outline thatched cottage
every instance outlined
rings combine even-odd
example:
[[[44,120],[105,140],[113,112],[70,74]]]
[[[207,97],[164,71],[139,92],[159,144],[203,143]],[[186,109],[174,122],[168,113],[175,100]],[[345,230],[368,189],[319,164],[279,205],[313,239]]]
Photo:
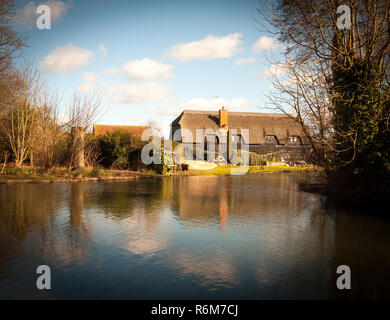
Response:
[[[216,152],[218,149],[218,144],[222,143],[221,136],[230,136],[231,141],[235,141],[239,143],[244,142],[249,145],[249,151],[255,152],[260,154],[277,153],[290,153],[303,150],[303,148],[308,142],[299,124],[293,119],[287,115],[274,113],[231,112],[230,113],[223,107],[218,111],[204,111],[184,110],[171,124],[171,139],[187,144],[207,143],[207,139],[215,139],[216,147]],[[245,135],[244,129],[248,129],[249,134]],[[204,129],[203,134],[198,129]]]

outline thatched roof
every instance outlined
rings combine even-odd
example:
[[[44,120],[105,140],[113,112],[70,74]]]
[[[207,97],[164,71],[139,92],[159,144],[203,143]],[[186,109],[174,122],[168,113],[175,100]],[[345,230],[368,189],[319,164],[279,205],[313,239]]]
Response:
[[[136,126],[116,125],[108,125],[94,124],[93,127],[93,131],[95,136],[99,135],[103,135],[107,133],[112,133],[116,131],[122,131],[129,132],[133,134],[138,137],[141,137],[143,131],[152,128],[149,126]]]
[[[236,129],[239,135],[242,129],[249,129],[249,144],[260,144],[264,143],[264,139],[266,135],[276,136],[280,144],[286,144],[289,136],[297,136],[301,137],[302,142],[305,143],[305,136],[300,126],[295,120],[288,116],[283,114],[271,113],[234,112],[228,112],[228,126],[229,130]],[[191,131],[195,140],[196,137],[196,129],[210,129],[217,130],[219,127],[219,115],[218,111],[202,111],[184,110],[171,124],[173,132],[177,129],[187,129]],[[186,140],[185,135],[182,142],[191,142]]]

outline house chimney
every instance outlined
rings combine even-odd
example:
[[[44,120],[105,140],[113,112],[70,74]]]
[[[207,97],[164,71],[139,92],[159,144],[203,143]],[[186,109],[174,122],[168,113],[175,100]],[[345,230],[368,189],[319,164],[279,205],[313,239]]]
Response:
[[[222,106],[222,108],[223,109],[219,110],[219,117],[220,125],[220,129],[224,129],[227,130],[228,128],[228,113],[226,109]]]

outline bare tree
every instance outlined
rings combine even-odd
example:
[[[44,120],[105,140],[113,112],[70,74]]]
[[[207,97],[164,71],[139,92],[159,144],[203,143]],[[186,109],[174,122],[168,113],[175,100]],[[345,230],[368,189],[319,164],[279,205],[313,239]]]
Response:
[[[0,117],[4,114],[5,104],[9,104],[9,101],[18,86],[14,84],[19,81],[18,76],[13,64],[13,59],[21,49],[26,45],[25,42],[26,39],[13,29],[13,24],[16,13],[15,0],[0,0]]]
[[[320,70],[323,65],[313,63],[299,64],[290,59],[278,68],[283,68],[283,77],[279,76],[280,71],[276,71],[272,73],[273,85],[268,97],[271,108],[283,113],[299,123],[309,143],[311,153],[311,161],[326,168],[330,167],[332,163],[332,158],[330,154],[333,149],[333,134],[334,132],[332,124],[332,102],[328,94],[328,85],[324,71]]]
[[[20,167],[29,155],[33,137],[33,133],[36,122],[36,112],[39,102],[42,87],[39,73],[32,65],[26,64],[18,74],[19,80],[19,86],[18,90],[14,91],[6,106],[6,118],[0,122],[0,128],[11,148],[16,167]]]
[[[72,152],[71,166],[77,168],[84,168],[86,164],[85,161],[85,134],[87,130],[91,128],[92,125],[96,120],[102,110],[102,98],[98,91],[94,90],[87,93],[75,93],[68,109],[68,125],[71,129],[72,145]]]
[[[87,141],[85,144],[85,149],[84,153],[85,163],[87,167],[95,167],[99,165],[101,159],[99,159],[100,157],[100,151],[95,139],[91,141]]]
[[[19,75],[13,65],[13,59],[18,51],[25,46],[25,39],[17,32],[12,28],[12,23],[16,14],[15,0],[0,0],[0,121],[4,121],[8,110],[8,107],[14,98],[14,93],[19,89],[20,81]]]
[[[33,164],[33,163],[45,168],[50,168],[59,164],[60,156],[60,145],[64,137],[64,132],[60,117],[60,109],[61,99],[56,92],[52,92],[46,87],[43,93],[42,93],[39,105],[36,110],[36,119],[33,131],[33,135],[30,158],[30,163]]]
[[[281,0],[274,1],[260,0],[261,7],[258,11],[260,18],[256,19],[261,30],[271,35],[276,35],[284,47],[283,53],[284,57],[283,61],[274,61],[274,66],[280,68],[273,75],[274,83],[270,96],[271,106],[289,115],[299,123],[309,139],[315,160],[326,168],[332,167],[333,156],[340,154],[348,154],[344,164],[354,161],[358,148],[357,137],[363,130],[357,126],[342,127],[337,120],[340,110],[335,110],[335,105],[342,103],[351,104],[354,98],[348,87],[340,88],[334,82],[335,72],[346,73],[359,61],[374,62],[381,76],[378,85],[389,85],[390,65],[390,2],[386,0],[303,0],[299,1]],[[339,5],[346,5],[350,10],[350,27],[340,28],[339,22],[340,14]],[[372,112],[371,117],[376,124],[384,121],[389,115]],[[342,90],[348,91],[352,96],[341,95]],[[285,68],[281,73],[280,67]]]
[[[0,74],[4,74],[6,70],[7,71],[11,64],[12,58],[21,48],[25,46],[25,40],[27,40],[12,28],[12,22],[14,22],[14,18],[16,13],[15,0],[0,0]]]

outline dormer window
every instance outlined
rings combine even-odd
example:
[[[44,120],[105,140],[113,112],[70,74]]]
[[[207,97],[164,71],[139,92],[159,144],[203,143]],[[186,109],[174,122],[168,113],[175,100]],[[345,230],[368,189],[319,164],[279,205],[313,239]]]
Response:
[[[301,144],[301,140],[299,136],[290,136],[289,139],[289,143],[292,144]]]
[[[278,140],[277,140],[276,136],[272,135],[266,135],[264,139],[264,143],[270,144],[274,144],[276,145],[278,144]]]

